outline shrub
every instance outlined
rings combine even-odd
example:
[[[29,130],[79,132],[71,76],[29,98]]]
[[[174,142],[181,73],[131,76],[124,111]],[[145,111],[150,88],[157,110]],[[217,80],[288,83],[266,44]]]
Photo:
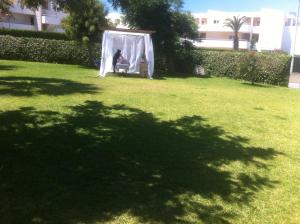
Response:
[[[69,40],[69,39],[65,33],[51,32],[38,31],[24,30],[6,29],[2,29],[4,28],[0,29],[0,35],[8,35],[16,37],[21,37],[40,38],[47,39],[62,40]]]
[[[26,38],[7,36],[0,36],[0,59],[9,59],[30,61],[45,62],[56,63],[73,64],[88,65],[89,61],[89,57],[87,48],[73,41],[55,40],[44,39],[36,38]],[[100,45],[97,45],[97,47],[94,54],[100,57]]]
[[[286,54],[281,52],[259,53],[252,54],[246,51],[226,51],[198,49],[197,51],[198,57],[201,62],[200,65],[204,68],[207,75],[223,76],[236,79],[240,79],[248,81],[253,82],[277,85],[287,85],[288,81],[290,64],[290,56]]]
[[[196,52],[193,50],[196,48],[194,48],[192,43],[188,41],[183,41],[182,43],[178,43],[176,46],[174,60],[174,66],[175,72],[183,74],[193,74],[195,70],[196,64],[197,66],[200,62],[199,57],[198,59]]]
[[[215,50],[211,51],[203,50],[198,50],[198,53],[201,61],[201,65],[205,68],[205,71],[207,75],[221,76],[226,76],[232,78],[237,78],[236,76],[239,72],[239,62],[241,57],[243,53],[242,52],[228,51],[219,51]]]
[[[187,41],[182,41],[184,42],[177,42],[174,47],[174,51],[173,62],[174,66],[173,70],[175,70],[170,74],[168,74],[168,70],[170,69],[170,65],[168,65],[166,57],[161,53],[159,49],[155,49],[155,74],[158,75],[167,75],[165,74],[171,75],[174,73],[183,77],[189,75],[194,74],[194,73],[196,66],[200,64],[199,57],[199,52],[195,50],[191,42]]]
[[[157,53],[159,52],[155,52],[155,75],[165,75],[167,72],[167,65],[165,57],[162,56],[164,55]]]
[[[255,52],[250,52],[242,57],[240,63],[239,67],[240,69],[239,73],[241,78],[248,81],[251,81],[251,84],[254,84],[255,82],[259,82],[259,75],[257,59]]]

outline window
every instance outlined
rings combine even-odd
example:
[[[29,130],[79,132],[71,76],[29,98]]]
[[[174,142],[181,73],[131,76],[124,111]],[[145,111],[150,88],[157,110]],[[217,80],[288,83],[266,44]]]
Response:
[[[288,18],[287,20],[286,18],[285,25],[286,26],[296,26],[296,20],[292,18]]]
[[[215,24],[219,24],[219,20],[214,20],[213,23]]]
[[[246,25],[251,25],[251,18],[250,17],[246,17],[244,20]]]
[[[206,25],[207,23],[207,18],[202,18],[201,23],[202,25]]]
[[[250,40],[250,34],[248,33],[242,33],[241,38],[243,40],[251,41]]]
[[[259,17],[255,17],[253,21],[253,25],[256,26],[260,26],[261,18]]]

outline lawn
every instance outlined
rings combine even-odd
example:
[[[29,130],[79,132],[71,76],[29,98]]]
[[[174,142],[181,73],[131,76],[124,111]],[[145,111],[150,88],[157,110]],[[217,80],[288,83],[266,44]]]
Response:
[[[260,85],[254,86],[238,81],[221,78],[175,78],[167,77],[155,80],[119,77],[95,78],[99,71],[78,66],[6,61],[1,60],[0,66],[0,223],[7,224],[31,223],[48,224],[93,224],[182,223],[186,224],[215,223],[258,223],[263,224],[300,223],[300,91],[279,87]]]

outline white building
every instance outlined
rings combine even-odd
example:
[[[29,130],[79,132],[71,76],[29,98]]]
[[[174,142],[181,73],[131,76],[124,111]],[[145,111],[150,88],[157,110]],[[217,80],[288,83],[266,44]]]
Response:
[[[230,12],[214,11],[210,10],[206,13],[194,13],[193,15],[199,27],[200,41],[195,42],[195,45],[199,47],[210,48],[233,48],[233,33],[231,29],[224,26],[225,19],[235,16],[246,17],[245,22],[240,31],[240,49],[251,49],[251,39],[255,40],[256,43],[254,47],[259,51],[267,51],[282,50],[291,54],[294,44],[296,25],[296,13],[288,13],[279,10],[263,9],[258,12]],[[296,47],[296,54],[300,55],[300,40]],[[300,31],[297,37],[300,38]]]
[[[233,33],[231,29],[224,26],[225,19],[235,16],[246,16],[246,21],[240,31],[240,49],[251,49],[251,39],[256,40],[255,48],[259,51],[266,51],[282,50],[286,52],[291,53],[294,47],[294,43],[296,27],[296,13],[288,13],[279,10],[263,9],[257,12],[227,12],[210,10],[205,13],[194,13],[193,15],[199,27],[200,41],[193,42],[197,46],[207,48],[233,48]],[[29,30],[50,31],[63,32],[61,25],[61,21],[66,15],[50,0],[45,0],[44,4],[36,10],[22,8],[18,0],[14,0],[11,9],[11,15],[3,15],[0,24],[0,28],[20,29]],[[122,16],[118,13],[111,13],[106,17],[118,28],[129,28],[124,24]],[[296,54],[300,56],[300,41],[298,41],[296,48]],[[300,32],[298,32],[298,39],[300,39]]]
[[[46,31],[55,32],[64,32],[61,26],[61,22],[63,18],[68,15],[61,10],[60,10],[58,6],[54,4],[52,0],[45,0],[42,6],[37,9],[31,9],[25,8],[21,6],[18,0],[12,0],[13,3],[10,9],[11,14],[0,15],[1,19],[0,20],[0,28],[14,29],[29,30]],[[106,17],[118,28],[128,28],[123,22],[122,14],[117,13],[111,13]]]
[[[16,29],[29,30],[48,31],[63,32],[61,25],[61,20],[67,15],[61,11],[58,6],[57,6],[50,1],[46,0],[43,5],[36,10],[21,7],[18,0],[14,0],[12,5],[10,9],[10,14],[5,15],[1,15],[0,28]]]

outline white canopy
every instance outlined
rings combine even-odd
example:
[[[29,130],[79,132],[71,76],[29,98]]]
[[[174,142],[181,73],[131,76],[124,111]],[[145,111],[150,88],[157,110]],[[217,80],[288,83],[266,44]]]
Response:
[[[125,59],[129,61],[130,65],[128,73],[139,73],[140,69],[140,63],[144,55],[148,64],[148,77],[151,78],[154,72],[154,55],[152,39],[151,40],[150,34],[142,33],[123,32],[117,31],[105,31],[103,35],[102,48],[101,64],[100,71],[100,76],[105,77],[107,73],[112,72],[113,68],[112,61],[113,63],[113,56],[118,49],[122,50],[122,55]]]

